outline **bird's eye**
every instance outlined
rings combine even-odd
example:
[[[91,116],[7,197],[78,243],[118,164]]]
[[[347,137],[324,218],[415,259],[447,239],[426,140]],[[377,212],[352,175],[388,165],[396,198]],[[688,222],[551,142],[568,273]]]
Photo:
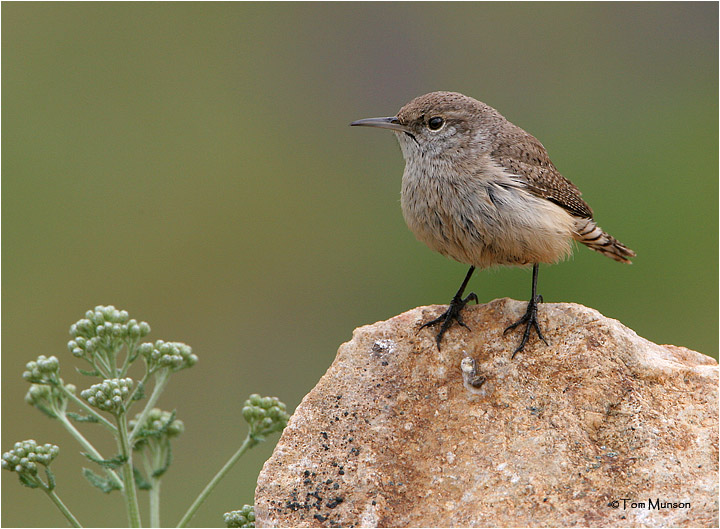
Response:
[[[429,119],[427,123],[429,129],[432,130],[438,130],[443,126],[444,122],[443,118],[437,116]]]

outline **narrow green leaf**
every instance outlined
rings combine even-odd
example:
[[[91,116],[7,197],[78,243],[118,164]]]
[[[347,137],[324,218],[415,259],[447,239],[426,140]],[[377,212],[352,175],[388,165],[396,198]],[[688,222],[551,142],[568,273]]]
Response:
[[[88,453],[82,452],[82,454],[88,459],[104,468],[107,468],[113,470],[121,466],[128,460],[128,456],[118,455],[108,460],[97,458]]]
[[[56,484],[54,473],[51,471],[49,467],[45,467],[45,471],[48,481],[48,489],[51,491],[55,488]]]
[[[44,414],[51,418],[56,419],[57,417],[56,413],[49,408],[40,404],[34,404],[34,408],[35,407]]]
[[[67,416],[77,422],[98,423],[99,421],[95,416],[91,415],[82,415],[77,413],[71,412],[66,412]]]
[[[25,486],[31,488],[38,488],[39,484],[34,480],[30,478],[26,475],[22,473],[19,473],[18,476],[21,483]]]
[[[141,400],[141,399],[145,398],[145,386],[144,384],[141,380],[138,384],[137,389],[134,395],[133,396],[132,400],[137,401]]]
[[[100,372],[96,370],[89,371],[76,367],[75,369],[81,374],[87,376],[93,376],[100,377],[102,376]]]
[[[166,449],[166,456],[163,467],[154,470],[152,474],[153,478],[157,478],[163,475],[168,469],[172,462],[172,452],[171,447],[168,441]]]
[[[99,489],[105,493],[109,493],[119,488],[117,485],[108,479],[103,478],[99,476],[87,468],[83,468],[83,474],[90,484]]]
[[[177,414],[176,410],[173,410],[167,420],[163,424],[159,430],[159,432],[163,433],[163,434],[167,432],[168,429],[171,425],[175,419]]]
[[[143,490],[151,490],[152,486],[144,477],[137,467],[133,467],[133,473],[135,482],[138,489]]]

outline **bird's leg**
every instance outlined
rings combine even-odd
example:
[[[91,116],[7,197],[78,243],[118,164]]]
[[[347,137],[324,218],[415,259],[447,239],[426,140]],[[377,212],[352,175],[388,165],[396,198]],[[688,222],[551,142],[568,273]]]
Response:
[[[463,299],[462,296],[467,285],[476,267],[471,266],[463,282],[451,301],[450,305],[446,311],[437,318],[430,321],[422,325],[420,329],[440,323],[441,327],[436,337],[436,341],[439,351],[442,337],[454,320],[459,324],[469,330],[469,328],[464,322],[461,316],[460,312],[465,305],[470,301],[474,301],[478,304],[478,299],[475,293],[471,293]]]
[[[519,346],[514,350],[511,359],[519,352],[523,350],[530,336],[531,329],[534,328],[539,338],[548,346],[548,343],[543,336],[540,329],[537,318],[538,304],[543,301],[542,296],[536,294],[539,264],[533,264],[532,287],[532,293],[531,298],[527,306],[526,313],[517,321],[506,328],[503,334],[525,323],[525,328],[523,336]]]

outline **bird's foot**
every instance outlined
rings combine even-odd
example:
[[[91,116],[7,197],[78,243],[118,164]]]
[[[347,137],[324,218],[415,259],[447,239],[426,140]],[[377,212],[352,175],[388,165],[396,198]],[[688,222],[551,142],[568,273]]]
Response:
[[[454,321],[469,330],[471,329],[466,325],[461,316],[460,312],[468,302],[473,301],[477,304],[478,299],[475,293],[471,293],[462,300],[458,295],[453,298],[447,310],[437,318],[423,324],[420,329],[438,324],[442,324],[436,338],[436,342],[439,351],[442,338],[444,334],[450,327]]]
[[[542,302],[542,296],[538,295],[532,298],[528,303],[526,313],[517,321],[506,328],[504,334],[517,327],[524,324],[525,328],[520,344],[513,353],[511,358],[514,358],[517,353],[523,350],[530,336],[531,329],[535,329],[538,336],[547,346],[548,344],[541,332],[537,318],[538,304]]]

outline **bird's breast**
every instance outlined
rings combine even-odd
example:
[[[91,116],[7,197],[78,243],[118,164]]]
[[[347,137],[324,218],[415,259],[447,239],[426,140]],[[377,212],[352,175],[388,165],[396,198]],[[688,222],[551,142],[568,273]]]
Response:
[[[458,171],[456,167],[428,164],[407,163],[403,177],[401,201],[403,214],[407,224],[416,237],[437,252],[461,262],[483,268],[495,265],[522,265],[540,262],[555,262],[570,253],[574,220],[564,209],[529,192],[518,179],[491,164],[477,164],[474,171]]]

